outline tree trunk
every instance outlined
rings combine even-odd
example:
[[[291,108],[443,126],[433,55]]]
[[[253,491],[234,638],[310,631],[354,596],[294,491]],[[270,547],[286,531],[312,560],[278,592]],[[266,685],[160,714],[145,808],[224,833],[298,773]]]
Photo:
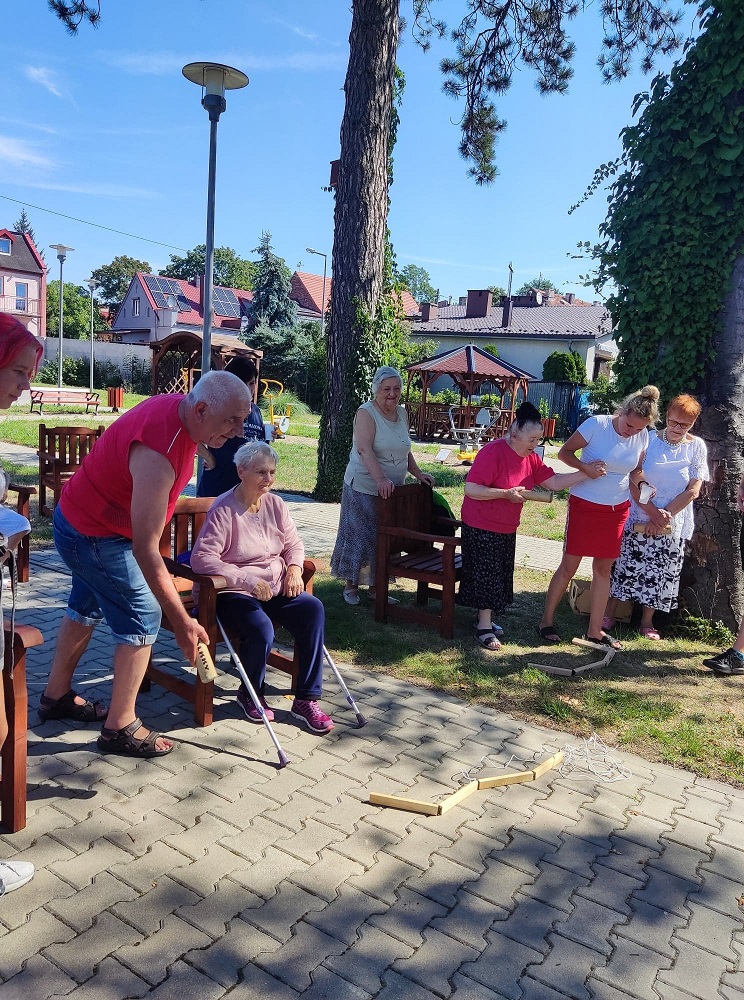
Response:
[[[394,88],[394,77],[399,30],[399,0],[354,0],[349,61],[345,83],[346,104],[341,129],[340,165],[335,207],[335,227],[332,260],[333,286],[327,349],[327,381],[320,435],[316,495],[320,500],[337,501],[341,493],[343,476],[351,445],[354,414],[359,405],[370,397],[371,375],[379,360],[373,340],[365,336],[375,316],[383,284],[387,207],[387,162]]]
[[[696,530],[688,551],[682,577],[681,596],[690,614],[722,622],[736,633],[744,608],[744,578],[740,547],[742,520],[736,504],[738,487],[744,469],[744,257],[740,257],[734,267],[732,287],[723,307],[721,330],[715,345],[716,355],[708,373],[704,394],[705,405],[696,431],[705,441],[708,448],[711,480],[695,503]]]

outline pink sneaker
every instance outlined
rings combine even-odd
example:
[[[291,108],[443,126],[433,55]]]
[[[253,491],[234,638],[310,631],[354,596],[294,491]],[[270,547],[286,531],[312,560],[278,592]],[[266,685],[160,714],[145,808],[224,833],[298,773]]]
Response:
[[[256,708],[248,693],[241,688],[238,689],[237,700],[248,720],[254,723],[260,724],[263,722],[261,715]],[[268,704],[263,696],[259,694],[259,699],[265,711],[267,721],[272,722],[275,717],[273,711]]]
[[[295,698],[291,709],[291,713],[294,717],[305,721],[309,729],[315,733],[324,734],[329,732],[334,728],[334,724],[330,717],[322,711],[318,705],[317,701],[311,700],[306,700]]]

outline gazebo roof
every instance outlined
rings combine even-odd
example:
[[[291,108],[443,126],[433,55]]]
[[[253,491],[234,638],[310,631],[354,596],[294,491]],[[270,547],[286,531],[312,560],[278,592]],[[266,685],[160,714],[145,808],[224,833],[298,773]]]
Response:
[[[535,376],[502,359],[498,358],[487,351],[473,345],[466,345],[407,366],[409,373],[432,373],[463,377],[468,381],[478,381],[482,382],[492,380],[501,382],[506,379],[534,379]]]

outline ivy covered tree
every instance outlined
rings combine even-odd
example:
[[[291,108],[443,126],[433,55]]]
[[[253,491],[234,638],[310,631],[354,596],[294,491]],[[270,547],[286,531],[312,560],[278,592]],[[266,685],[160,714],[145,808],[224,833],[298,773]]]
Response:
[[[253,262],[240,258],[234,249],[228,247],[217,247],[214,252],[214,285],[247,290],[251,290],[255,266]],[[206,246],[202,244],[195,247],[184,256],[170,255],[170,264],[160,272],[162,276],[192,281],[204,275],[206,270]]]
[[[294,326],[297,322],[297,305],[290,297],[292,273],[283,259],[276,255],[271,244],[271,232],[263,231],[259,244],[254,251],[258,256],[253,279],[253,295],[248,318],[248,331],[252,330],[261,322],[272,328]]]
[[[680,392],[697,392],[705,406],[696,430],[708,443],[713,483],[709,495],[696,504],[697,529],[683,579],[683,593],[694,612],[735,627],[743,612],[744,578],[738,553],[741,519],[734,500],[744,465],[744,251],[744,21],[739,0],[705,0],[702,33],[669,75],[658,76],[636,105],[643,109],[636,123],[624,130],[621,162],[598,169],[596,182],[618,172],[610,190],[609,211],[592,252],[597,265],[596,285],[611,281],[617,290],[606,300],[620,348],[616,390],[619,397],[645,383],[657,384],[665,400]]]
[[[138,272],[150,273],[151,265],[146,261],[138,260],[125,255],[118,255],[108,264],[102,265],[91,272],[91,276],[98,282],[97,294],[104,303],[111,306],[118,306],[123,300],[133,277]]]

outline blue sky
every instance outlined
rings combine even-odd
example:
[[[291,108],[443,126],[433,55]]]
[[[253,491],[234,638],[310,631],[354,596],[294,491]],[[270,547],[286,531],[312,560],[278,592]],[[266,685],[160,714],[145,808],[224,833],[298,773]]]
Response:
[[[13,10],[13,28],[0,39],[4,77],[0,129],[0,228],[14,224],[24,203],[41,246],[60,242],[76,248],[65,265],[65,280],[83,282],[92,269],[123,253],[149,262],[157,271],[170,257],[205,241],[208,117],[200,105],[198,88],[181,77],[181,66],[191,61],[216,60],[243,70],[251,78],[248,88],[231,94],[219,127],[215,241],[250,257],[264,229],[290,267],[322,273],[322,260],[305,253],[308,245],[332,252],[333,197],[321,189],[328,181],[329,161],[338,157],[351,4],[337,0],[126,0],[103,0],[101,26],[70,37],[42,0],[25,0]],[[489,188],[475,187],[457,150],[459,104],[441,93],[440,59],[452,49],[438,41],[426,55],[415,45],[408,28],[398,57],[407,78],[395,159],[390,226],[399,266],[411,263],[425,267],[443,297],[507,281],[507,264],[513,261],[517,286],[541,272],[561,287],[591,297],[576,281],[584,265],[566,258],[580,240],[593,240],[606,211],[605,195],[595,196],[571,217],[566,209],[581,196],[596,167],[619,154],[619,131],[630,122],[632,97],[650,82],[639,73],[620,84],[603,86],[595,63],[601,41],[601,21],[592,7],[574,23],[578,52],[569,96],[540,97],[528,70],[519,72],[509,94],[496,104],[509,126],[497,149],[500,175]],[[125,237],[32,208],[38,206],[133,234]],[[439,0],[440,15],[453,25],[465,0]],[[46,251],[52,277],[58,276],[54,252]],[[410,3],[402,0],[401,12],[410,18]]]

